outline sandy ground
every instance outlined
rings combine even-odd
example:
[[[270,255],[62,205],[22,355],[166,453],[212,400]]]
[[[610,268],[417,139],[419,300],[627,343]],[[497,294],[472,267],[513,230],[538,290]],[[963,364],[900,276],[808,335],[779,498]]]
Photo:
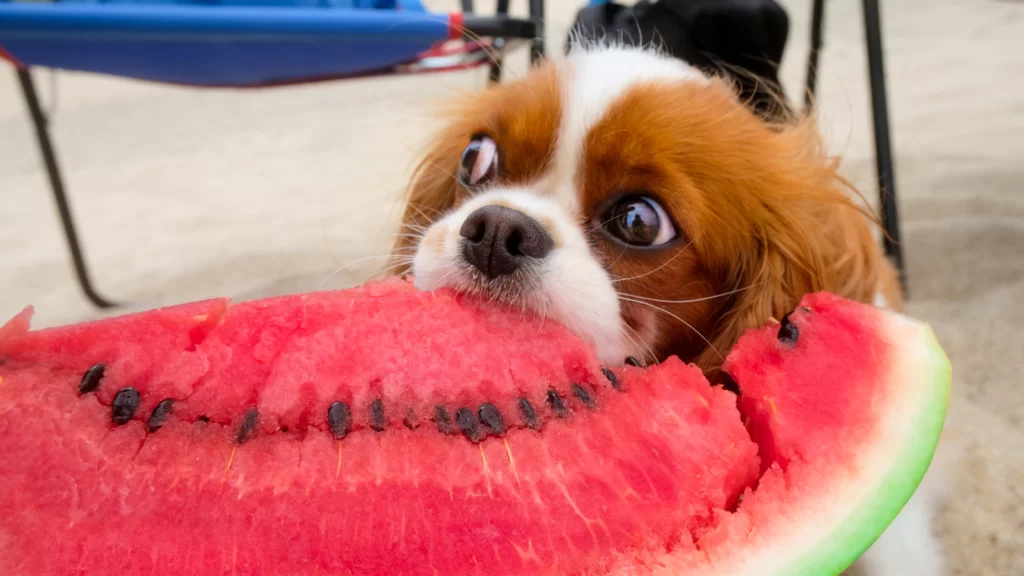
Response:
[[[398,211],[396,200],[433,123],[428,105],[453,92],[485,86],[483,71],[438,76],[387,78],[243,92],[184,89],[88,75],[36,73],[47,105],[55,108],[53,130],[92,269],[104,295],[142,307],[221,295],[242,298],[351,285],[376,272],[389,245]],[[1024,337],[1015,327],[1024,320],[1024,204],[1024,97],[1024,3],[1012,1],[899,0],[883,4],[899,194],[911,290],[910,312],[932,323],[955,366],[955,389],[947,434],[962,450],[952,470],[953,495],[941,512],[937,527],[950,553],[950,574],[1007,576],[1024,573],[1024,399],[1021,391]],[[37,326],[77,321],[98,316],[77,289],[13,72],[0,74],[0,317],[8,317],[30,302],[38,307]],[[832,0],[829,9],[820,91],[822,122],[834,150],[845,155],[844,172],[871,195],[874,174],[861,17],[857,0]],[[790,93],[798,95],[806,52],[809,0],[786,2],[793,24],[783,75]],[[559,48],[578,2],[549,0],[549,34]],[[518,55],[509,69],[513,75],[524,70],[525,56]]]

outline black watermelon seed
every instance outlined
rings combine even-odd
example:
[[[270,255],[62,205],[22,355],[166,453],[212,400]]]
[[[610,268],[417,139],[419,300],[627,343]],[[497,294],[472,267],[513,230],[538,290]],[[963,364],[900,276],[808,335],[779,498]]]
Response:
[[[369,424],[372,429],[379,432],[385,430],[386,420],[384,407],[381,399],[375,399],[370,405],[370,413]]]
[[[550,389],[547,394],[547,401],[557,418],[564,418],[568,417],[569,413],[568,409],[563,399],[556,390]]]
[[[602,368],[602,372],[613,388],[618,391],[621,391],[621,384],[616,376],[610,369],[606,368]]]
[[[155,432],[162,427],[167,417],[170,413],[174,403],[174,399],[165,399],[156,405],[151,414],[147,422],[147,430],[151,433]]]
[[[280,431],[280,432],[284,433],[288,433],[290,430],[288,426],[281,426]]]
[[[258,409],[253,408],[246,412],[242,418],[236,433],[235,439],[238,444],[242,444],[251,439],[255,432],[259,417]]]
[[[350,407],[346,403],[339,401],[335,401],[329,407],[327,413],[327,419],[328,425],[333,437],[337,440],[343,439],[349,431],[351,426],[351,414]]]
[[[642,368],[643,366],[640,361],[635,358],[635,357],[630,356],[625,359],[625,363],[628,365]]]
[[[574,384],[571,389],[574,396],[578,399],[591,411],[595,410],[597,406],[596,402],[589,392],[580,384]]]
[[[777,336],[782,343],[792,347],[797,343],[799,336],[799,329],[790,319],[790,313],[787,313],[783,318]]]
[[[470,409],[463,407],[456,410],[456,421],[460,429],[465,434],[467,438],[474,442],[479,442],[484,436],[480,428],[478,419]]]
[[[445,407],[441,405],[436,405],[434,411],[434,420],[439,432],[448,435],[452,434],[451,419],[449,413]]]
[[[209,417],[205,415],[202,415],[198,417],[198,421],[205,423],[207,423],[210,421]]]
[[[540,427],[536,412],[531,403],[525,397],[518,400],[518,405],[521,417],[526,426],[535,430],[539,430]]]
[[[132,387],[126,387],[118,391],[112,402],[112,422],[117,425],[121,425],[125,424],[132,419],[140,403],[140,396],[138,391]]]
[[[490,403],[485,403],[480,406],[479,413],[480,420],[495,434],[501,434],[505,432],[505,424],[502,415],[496,406]]]
[[[406,414],[405,418],[403,419],[403,423],[407,428],[411,430],[415,430],[418,426],[418,424],[415,413],[412,407],[409,407]]]
[[[86,371],[81,380],[78,387],[79,394],[86,394],[95,391],[97,388],[104,375],[105,369],[105,364],[95,364]]]
[[[731,375],[723,371],[721,374],[721,384],[722,388],[735,394],[740,394],[740,389],[738,384]]]

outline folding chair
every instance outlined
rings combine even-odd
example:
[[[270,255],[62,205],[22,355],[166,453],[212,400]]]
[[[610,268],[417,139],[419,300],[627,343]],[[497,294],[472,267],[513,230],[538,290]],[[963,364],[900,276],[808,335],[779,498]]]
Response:
[[[463,12],[447,14],[427,12],[418,0],[70,0],[48,3],[0,1],[0,57],[14,64],[35,132],[79,283],[87,298],[101,309],[117,305],[99,294],[92,283],[66,195],[58,162],[30,70],[33,66],[98,73],[166,83],[213,87],[260,87],[378,75],[441,72],[491,64],[490,80],[500,79],[500,62],[491,62],[490,55],[504,51],[518,41],[530,43],[533,62],[543,57],[543,0],[530,0],[530,18],[508,17],[508,0],[500,0],[496,16],[474,15],[471,0],[462,0]]]

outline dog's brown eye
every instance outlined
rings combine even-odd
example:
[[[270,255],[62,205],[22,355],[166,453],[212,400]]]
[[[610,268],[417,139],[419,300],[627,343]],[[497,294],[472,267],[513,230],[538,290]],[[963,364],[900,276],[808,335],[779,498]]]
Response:
[[[459,172],[459,180],[462,185],[471,190],[478,188],[493,181],[499,175],[499,154],[496,143],[489,137],[485,135],[475,135],[463,152]]]
[[[664,244],[674,239],[677,233],[665,210],[657,201],[645,196],[631,196],[621,200],[612,206],[600,219],[599,224],[610,234],[626,244],[640,246],[655,246]]]

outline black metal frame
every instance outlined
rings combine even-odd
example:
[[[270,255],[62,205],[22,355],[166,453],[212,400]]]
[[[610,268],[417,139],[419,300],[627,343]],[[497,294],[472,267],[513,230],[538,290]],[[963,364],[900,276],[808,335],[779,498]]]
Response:
[[[876,174],[879,190],[882,223],[885,234],[883,238],[884,251],[898,270],[903,291],[907,293],[906,273],[901,242],[893,160],[890,136],[890,128],[885,78],[880,12],[878,0],[862,0],[864,19],[875,145]],[[814,0],[811,27],[811,43],[808,60],[805,91],[805,109],[810,109],[816,88],[818,63],[823,40],[824,6],[825,0]]]
[[[101,310],[120,305],[100,295],[93,283],[84,255],[64,186],[62,174],[49,130],[48,119],[42,108],[30,69],[18,68],[16,72],[34,129],[53,196],[56,203],[78,282],[86,298]],[[544,55],[543,23],[544,0],[530,0],[530,19],[508,18],[508,0],[499,0],[497,16],[472,16],[472,0],[462,0],[462,8],[467,15],[464,19],[463,26],[468,33],[483,37],[495,37],[495,48],[501,49],[505,44],[505,37],[531,40],[531,63],[537,63]],[[489,78],[496,83],[501,78],[501,58],[499,53],[492,63]]]
[[[531,63],[536,64],[545,56],[544,23],[544,0],[530,0],[529,7],[529,22],[533,27],[531,34],[516,34],[515,36],[520,38],[529,36],[531,40]],[[501,37],[502,31],[490,30],[486,27],[479,24],[471,25],[474,19],[466,18],[466,29],[483,36],[494,35],[494,46],[498,51],[492,56],[488,78],[489,82],[495,83],[500,81],[502,73],[503,59],[501,51],[505,44],[505,38]],[[500,20],[508,16],[509,0],[497,0],[496,12]],[[461,0],[461,8],[464,14],[472,14],[474,10],[474,0]]]
[[[77,279],[86,297],[99,308],[109,308],[118,305],[98,294],[92,282],[83,255],[64,188],[60,169],[48,130],[48,120],[41,107],[31,74],[28,69],[19,68],[16,73],[31,117],[53,195],[56,203],[66,239],[69,247]]]

